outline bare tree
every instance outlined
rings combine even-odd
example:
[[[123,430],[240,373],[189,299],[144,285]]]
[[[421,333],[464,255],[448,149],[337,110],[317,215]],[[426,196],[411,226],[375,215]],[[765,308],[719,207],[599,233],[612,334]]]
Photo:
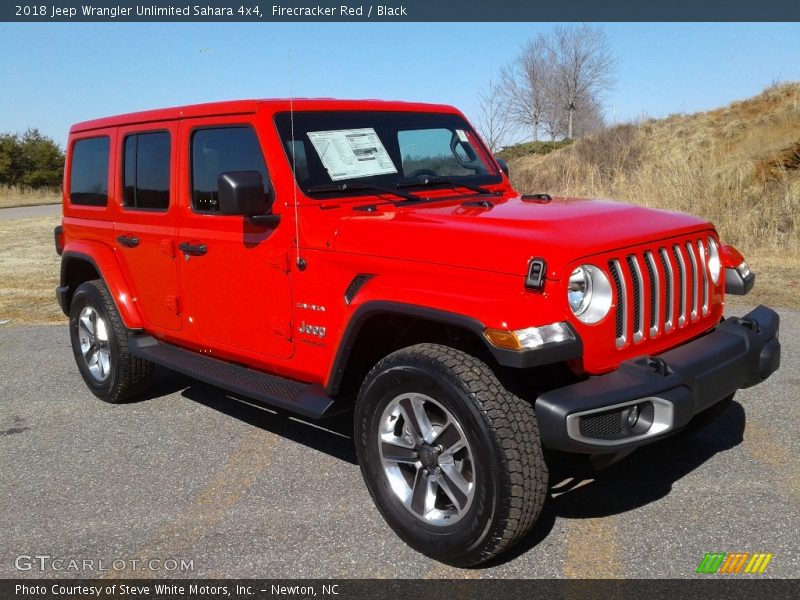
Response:
[[[530,130],[534,141],[538,140],[539,132],[544,122],[549,94],[548,90],[554,80],[553,63],[546,39],[540,34],[524,46],[519,54],[501,73],[501,85],[507,106],[509,120],[515,125]]]
[[[613,77],[616,65],[607,37],[602,29],[587,24],[575,27],[556,27],[549,45],[552,52],[559,89],[563,96],[563,107],[567,114],[567,138],[573,138],[576,113],[583,107],[589,106],[589,98],[598,104],[600,99],[613,85]]]
[[[543,130],[549,136],[551,141],[554,141],[565,136],[567,127],[567,113],[564,109],[563,92],[559,85],[559,81],[554,77],[550,82],[546,90],[546,109],[543,120]]]
[[[510,124],[502,92],[500,85],[496,84],[490,80],[487,87],[478,94],[478,102],[477,127],[488,147],[493,153],[501,150],[510,131]]]
[[[573,126],[574,130],[573,132],[576,137],[584,137],[605,127],[606,123],[600,103],[594,97],[590,96],[579,101],[578,107],[574,114],[575,114]]]

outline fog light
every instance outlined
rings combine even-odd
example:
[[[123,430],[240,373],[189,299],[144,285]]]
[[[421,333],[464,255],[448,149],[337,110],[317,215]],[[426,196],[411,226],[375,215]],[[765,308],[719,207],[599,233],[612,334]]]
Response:
[[[634,428],[638,422],[640,413],[639,405],[634,405],[629,411],[627,417],[627,424],[630,429]]]

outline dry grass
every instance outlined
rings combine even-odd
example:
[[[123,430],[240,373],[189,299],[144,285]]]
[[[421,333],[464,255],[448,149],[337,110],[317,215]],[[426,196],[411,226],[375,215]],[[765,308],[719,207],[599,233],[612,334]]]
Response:
[[[648,206],[688,212],[705,217],[715,223],[723,239],[733,244],[743,252],[758,274],[756,289],[746,300],[759,299],[777,305],[799,307],[796,282],[800,280],[800,83],[772,86],[754,98],[709,112],[676,116],[612,128],[545,156],[529,156],[511,164],[512,180],[524,192],[545,192],[561,195],[616,198]]]
[[[5,208],[45,204],[56,204],[61,202],[61,192],[59,189],[45,188],[36,190],[19,186],[0,186],[0,208]]]
[[[60,222],[60,216],[53,217],[0,221],[0,290],[0,322],[10,318],[10,324],[35,324],[64,322],[66,318],[58,306],[54,292],[59,280],[60,257],[56,254],[53,241],[53,228]]]

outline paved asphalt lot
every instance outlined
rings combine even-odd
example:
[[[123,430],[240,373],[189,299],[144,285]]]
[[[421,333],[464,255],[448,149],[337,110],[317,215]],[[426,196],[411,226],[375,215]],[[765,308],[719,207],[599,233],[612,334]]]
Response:
[[[407,548],[382,521],[362,482],[348,435],[348,418],[328,424],[333,431],[321,430],[229,397],[220,390],[162,371],[151,399],[121,406],[104,405],[86,390],[74,365],[65,326],[0,326],[0,576],[80,576],[74,572],[16,572],[13,561],[21,553],[71,559],[193,559],[194,571],[182,576],[225,577],[691,577],[705,551],[774,552],[765,576],[800,577],[800,438],[798,431],[800,384],[800,312],[782,311],[783,367],[768,383],[742,392],[720,421],[698,434],[680,436],[648,447],[602,472],[587,475],[570,462],[552,466],[554,485],[573,475],[573,482],[558,487],[531,537],[502,560],[486,568],[462,571],[439,564]],[[124,572],[124,576],[170,575],[170,573]]]

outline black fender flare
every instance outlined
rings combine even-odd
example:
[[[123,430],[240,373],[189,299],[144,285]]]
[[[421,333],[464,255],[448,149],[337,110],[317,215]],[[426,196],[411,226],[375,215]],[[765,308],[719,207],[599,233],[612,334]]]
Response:
[[[582,343],[573,328],[575,339],[556,344],[549,344],[537,349],[518,351],[499,348],[491,344],[484,335],[485,325],[476,318],[460,314],[429,307],[390,301],[377,300],[366,302],[357,307],[348,322],[337,349],[326,388],[328,394],[333,395],[338,392],[351,355],[362,328],[368,319],[378,314],[410,316],[419,319],[464,329],[476,335],[485,345],[487,349],[500,365],[515,368],[527,368],[571,360],[582,356]]]

